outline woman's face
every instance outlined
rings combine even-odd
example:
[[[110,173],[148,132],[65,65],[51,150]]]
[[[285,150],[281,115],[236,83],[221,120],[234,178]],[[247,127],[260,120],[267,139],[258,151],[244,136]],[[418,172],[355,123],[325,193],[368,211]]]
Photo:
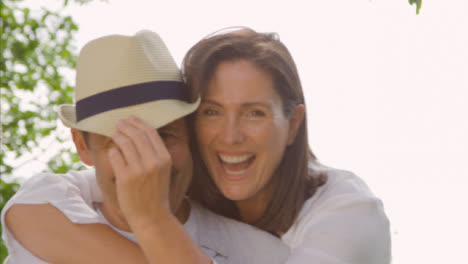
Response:
[[[246,60],[225,61],[219,64],[202,97],[202,102],[196,114],[195,126],[199,148],[203,159],[214,182],[226,198],[236,201],[256,201],[265,204],[269,197],[270,188],[266,187],[282,158],[286,146],[294,141],[295,131],[291,131],[291,125],[289,119],[284,115],[282,101],[279,95],[274,89],[271,76],[265,71]]]

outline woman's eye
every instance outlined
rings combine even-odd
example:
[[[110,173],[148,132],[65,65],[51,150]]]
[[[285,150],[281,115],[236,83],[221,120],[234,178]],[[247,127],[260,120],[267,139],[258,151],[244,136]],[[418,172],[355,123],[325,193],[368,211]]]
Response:
[[[219,112],[213,109],[205,109],[202,111],[203,115],[212,116],[219,114],[217,113]]]
[[[248,111],[248,116],[253,117],[261,117],[265,116],[265,112],[264,112],[260,110],[254,110],[249,112]]]

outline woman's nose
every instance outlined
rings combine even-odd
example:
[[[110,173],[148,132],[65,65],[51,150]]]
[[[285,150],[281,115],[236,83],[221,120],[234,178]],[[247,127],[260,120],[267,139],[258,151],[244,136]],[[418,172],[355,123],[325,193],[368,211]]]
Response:
[[[228,145],[236,145],[242,143],[245,137],[244,133],[243,133],[239,118],[233,115],[229,115],[231,116],[226,116],[224,122],[222,122],[222,127],[220,131],[220,135],[219,136],[223,142],[224,143]]]

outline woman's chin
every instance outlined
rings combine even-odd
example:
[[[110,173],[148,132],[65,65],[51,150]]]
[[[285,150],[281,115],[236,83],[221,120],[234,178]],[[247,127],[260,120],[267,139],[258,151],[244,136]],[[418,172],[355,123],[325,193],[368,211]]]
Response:
[[[248,198],[248,195],[245,189],[245,188],[233,186],[228,186],[225,188],[221,188],[221,191],[224,197],[230,200],[235,201],[240,201],[244,200]]]

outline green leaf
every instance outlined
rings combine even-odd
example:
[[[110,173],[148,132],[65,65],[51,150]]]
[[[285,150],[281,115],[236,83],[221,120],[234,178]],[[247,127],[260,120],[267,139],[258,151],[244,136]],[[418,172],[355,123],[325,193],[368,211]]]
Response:
[[[0,115],[2,133],[0,134],[2,143],[0,169],[1,174],[7,176],[14,172],[13,165],[16,157],[21,157],[28,154],[32,148],[36,148],[46,137],[57,137],[54,133],[57,119],[56,106],[65,102],[72,102],[73,94],[71,87],[71,82],[59,73],[73,70],[76,63],[76,42],[75,37],[78,27],[73,18],[64,14],[64,9],[57,11],[50,10],[46,7],[34,10],[22,4],[22,0],[2,0],[0,12],[1,17],[0,60],[1,110]],[[62,169],[74,167],[72,158],[60,157],[55,158]],[[61,147],[55,153],[62,153]]]
[[[26,6],[22,0],[0,0],[0,107],[1,132],[0,171],[0,211],[18,188],[18,184],[14,182],[7,183],[5,179],[14,174],[19,158],[23,158],[28,155],[33,156],[31,152],[34,148],[34,155],[42,157],[45,152],[50,151],[53,157],[44,163],[49,164],[48,171],[63,172],[72,169],[84,168],[77,155],[73,150],[63,148],[61,142],[65,141],[64,137],[56,133],[57,119],[56,107],[60,104],[72,102],[73,94],[72,80],[68,80],[59,73],[74,70],[77,58],[76,41],[75,37],[78,30],[78,26],[72,17],[65,14],[68,2],[83,4],[91,0],[63,0],[63,8],[58,11],[49,10],[47,6],[36,9]],[[0,238],[0,264],[4,261],[8,253],[3,241]],[[45,150],[38,147],[45,139],[54,142],[58,148],[51,148],[47,146]]]
[[[416,14],[419,14],[421,8],[422,2],[422,0],[409,0],[410,5],[411,5],[415,4],[416,6]]]

